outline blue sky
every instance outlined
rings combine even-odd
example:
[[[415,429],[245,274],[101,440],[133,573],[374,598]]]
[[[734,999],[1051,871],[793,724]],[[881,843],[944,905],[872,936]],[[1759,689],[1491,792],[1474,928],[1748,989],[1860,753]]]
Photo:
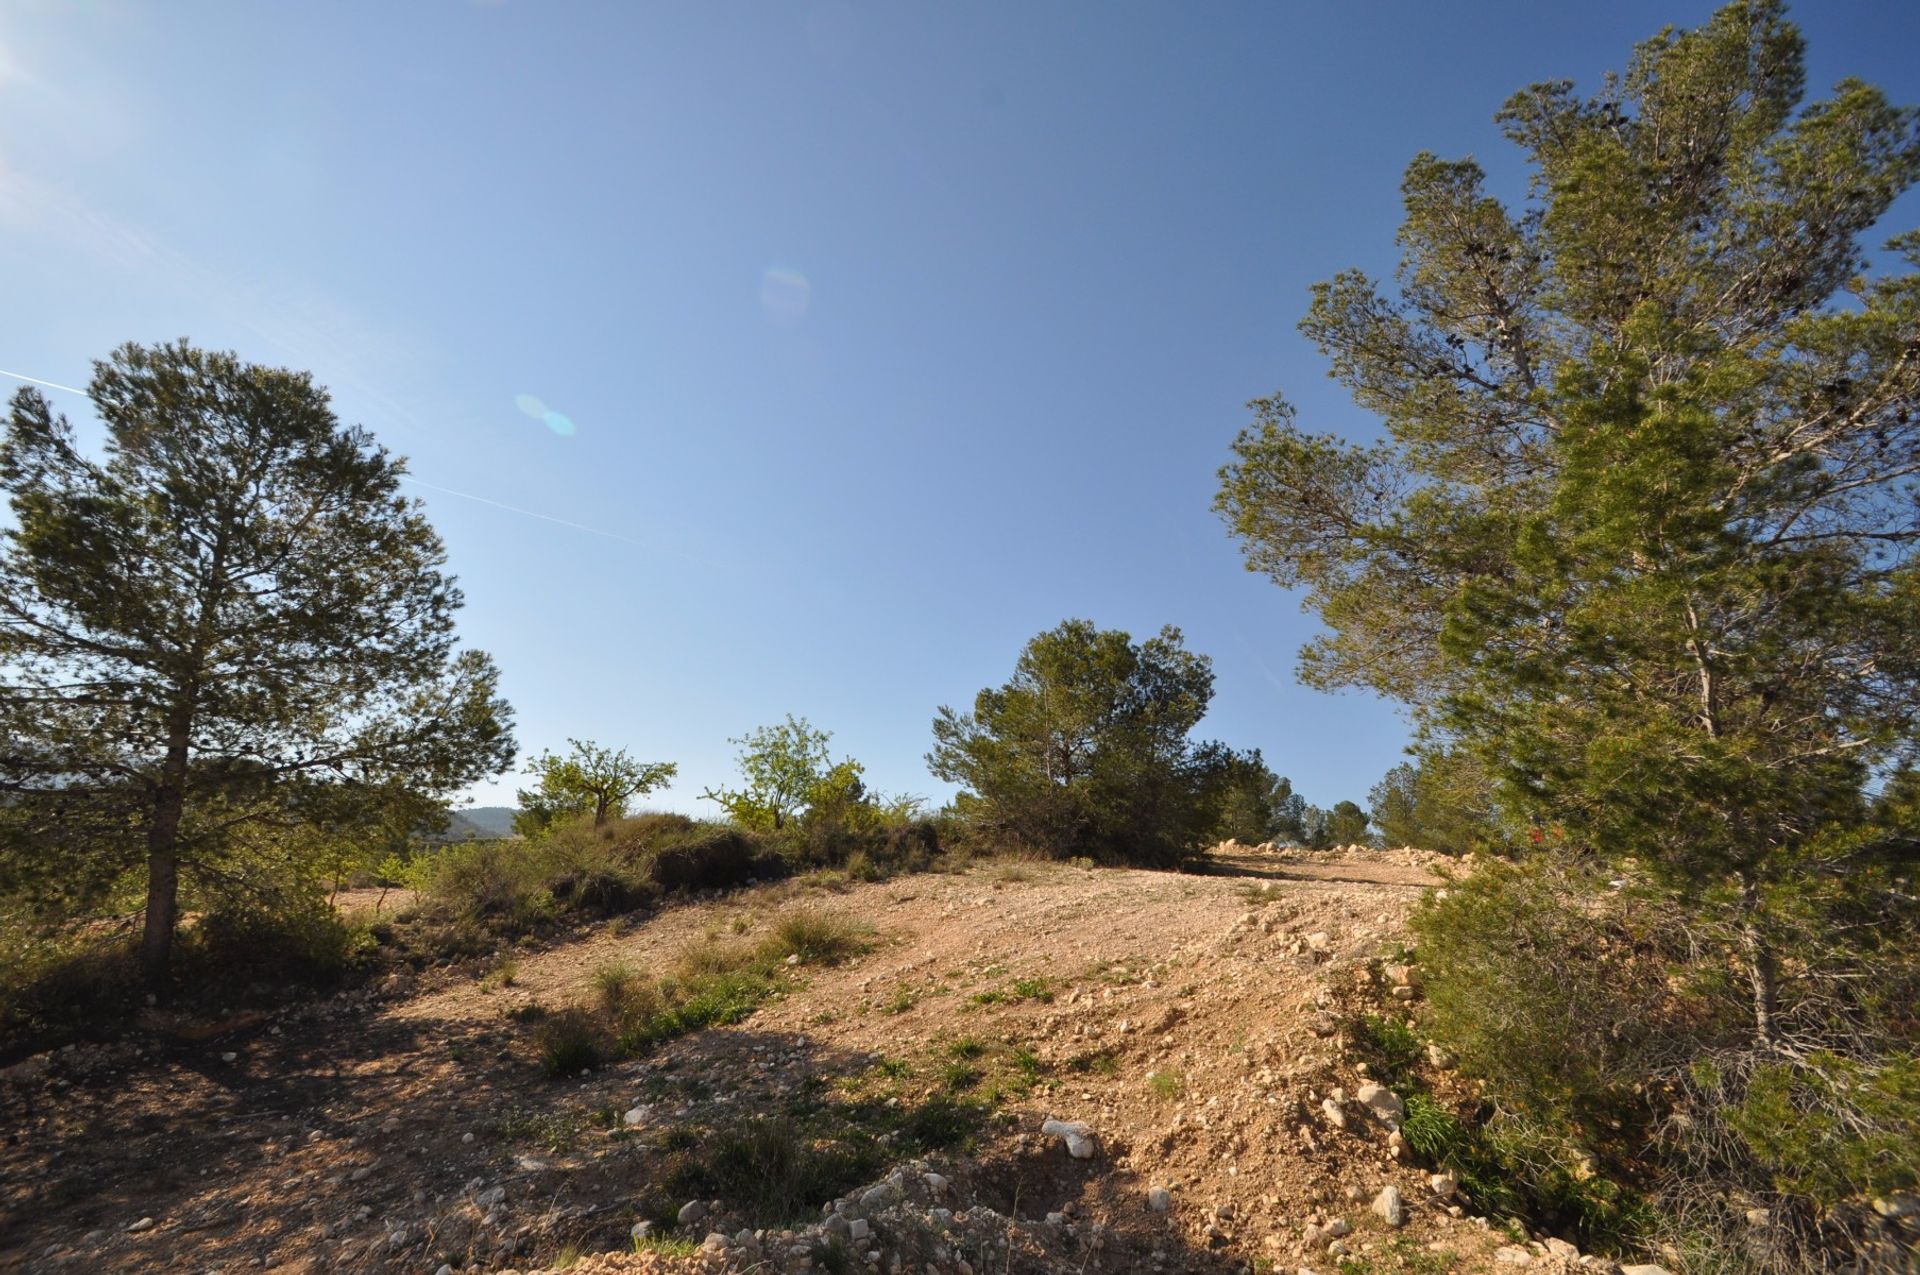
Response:
[[[75,386],[114,344],[180,337],[316,372],[342,411],[408,457],[467,595],[462,636],[500,661],[525,754],[578,735],[682,766],[662,805],[699,810],[698,792],[731,773],[731,737],[793,711],[828,729],[882,789],[945,796],[923,768],[933,710],[1005,679],[1024,640],[1070,615],[1145,635],[1171,622],[1216,663],[1217,698],[1201,733],[1262,751],[1312,801],[1358,800],[1399,755],[1406,726],[1388,704],[1296,686],[1293,653],[1314,628],[1292,597],[1247,572],[1208,503],[1247,399],[1282,389],[1312,427],[1371,433],[1295,328],[1311,283],[1351,264],[1390,274],[1400,171],[1417,149],[1478,156],[1515,196],[1524,179],[1490,117],[1509,91],[1541,78],[1595,80],[1662,24],[1700,22],[1710,3],[773,4],[108,2],[14,0],[0,19],[0,368]],[[1920,102],[1920,5],[1839,0],[1800,6],[1815,94],[1846,73]],[[475,797],[511,799],[511,774]],[[1892,224],[1920,221],[1911,197]],[[79,420],[85,400],[52,395]]]

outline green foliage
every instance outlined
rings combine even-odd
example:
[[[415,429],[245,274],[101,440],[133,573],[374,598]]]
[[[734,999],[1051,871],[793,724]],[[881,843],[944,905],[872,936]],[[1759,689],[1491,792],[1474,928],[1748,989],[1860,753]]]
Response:
[[[1424,1049],[1414,1031],[1401,1021],[1368,1013],[1348,1023],[1349,1048],[1354,1055],[1369,1065],[1373,1074],[1390,1087],[1400,1087],[1409,1081],[1424,1058]]]
[[[1912,1189],[1920,1182],[1920,1058],[1890,1057],[1869,1064],[1821,1050],[1806,1057],[1761,1065],[1748,1081],[1743,1102],[1728,1114],[1728,1125],[1743,1138],[1777,1191],[1803,1196],[1826,1209],[1848,1199]]]
[[[538,780],[536,787],[517,791],[519,809],[513,820],[516,833],[535,837],[561,821],[591,814],[593,825],[602,826],[611,818],[623,818],[629,801],[669,783],[678,771],[675,763],[640,763],[623,750],[614,750],[583,741],[569,739],[570,751],[564,756],[544,751],[529,762],[527,773]]]
[[[452,845],[418,855],[408,869],[409,880],[422,890],[429,911],[450,920],[484,923],[499,934],[525,933],[560,915],[616,916],[642,908],[664,896],[680,892],[732,888],[754,879],[781,875],[784,866],[759,837],[730,826],[692,821],[683,816],[650,814],[594,825],[589,814],[555,826],[538,841],[499,840]]]
[[[1920,113],[1853,79],[1805,105],[1803,41],[1775,0],[1747,0],[1638,46],[1627,72],[1584,101],[1567,83],[1535,84],[1512,97],[1496,118],[1532,166],[1529,206],[1512,211],[1487,188],[1478,164],[1421,154],[1407,167],[1396,291],[1351,270],[1317,287],[1303,328],[1386,437],[1363,447],[1303,431],[1283,399],[1261,399],[1223,474],[1217,507],[1243,542],[1249,567],[1305,592],[1329,631],[1302,653],[1302,675],[1318,686],[1364,685],[1411,704],[1430,761],[1462,755],[1498,782],[1498,805],[1563,871],[1479,876],[1423,915],[1433,1026],[1544,1147],[1574,1136],[1632,1164],[1660,1160],[1668,1224],[1768,1271],[1823,1267],[1859,1237],[1821,1229],[1819,1200],[1860,1186],[1904,1127],[1887,1117],[1916,1043],[1911,1002],[1914,836],[1902,802],[1870,790],[1911,767],[1920,726],[1920,526],[1913,517],[1920,473],[1920,234],[1899,235],[1884,268],[1869,272],[1862,238],[1920,175]],[[1733,1200],[1772,1191],[1774,1227],[1762,1244]],[[1612,1208],[1569,1188],[1570,1208]],[[1630,881],[1631,910],[1605,882]]]
[[[605,1034],[600,1025],[585,1011],[568,1008],[550,1016],[540,1026],[538,1038],[539,1059],[543,1070],[551,1078],[573,1077],[604,1063],[608,1051]]]
[[[850,782],[858,782],[857,770],[830,778],[832,767],[827,748],[831,733],[812,728],[808,720],[788,714],[785,723],[760,727],[743,737],[730,740],[741,749],[737,759],[743,781],[739,789],[708,789],[703,796],[720,804],[731,819],[745,828],[779,832],[793,815],[807,807],[809,801],[831,783],[843,792]]]
[[[669,974],[651,979],[620,963],[602,967],[591,979],[589,1004],[550,1019],[541,1027],[542,1056],[553,1039],[573,1047],[577,1039],[590,1038],[594,1049],[607,1058],[631,1056],[669,1039],[708,1027],[740,1022],[780,988],[782,978],[794,966],[830,966],[848,961],[871,947],[870,928],[852,919],[824,911],[797,910],[779,918],[766,938],[751,944],[705,943],[685,949]]]
[[[128,873],[142,874],[147,896],[142,954],[145,977],[158,988],[168,976],[182,883],[207,889],[242,874],[260,842],[313,875],[299,838],[280,836],[308,809],[336,810],[352,793],[403,790],[436,800],[506,766],[514,751],[492,661],[480,652],[455,653],[453,619],[462,597],[442,570],[445,551],[417,505],[399,494],[403,466],[360,429],[341,426],[310,377],[175,343],[151,348],[128,344],[97,364],[88,391],[107,432],[103,458],[85,455],[71,426],[32,388],[16,393],[0,453],[0,480],[13,516],[0,541],[0,783],[8,793],[1,891],[65,880],[71,903],[95,902]]]
[[[1211,701],[1213,679],[1209,660],[1186,650],[1173,627],[1138,645],[1124,631],[1098,630],[1086,620],[1070,620],[1028,642],[1008,684],[979,692],[968,715],[942,707],[934,723],[935,748],[927,759],[935,776],[966,787],[955,808],[987,839],[1063,858],[1081,855],[1103,861],[1174,867],[1198,849],[1218,823],[1230,754],[1219,745],[1196,745],[1187,737]]]
[[[1449,886],[1444,900],[1431,893],[1415,908],[1409,923],[1419,942],[1425,1001],[1424,1022],[1433,1035],[1457,1053],[1466,1071],[1496,1080],[1502,1101],[1531,1116],[1599,1127],[1617,1123],[1637,1106],[1648,1052],[1671,996],[1659,950],[1681,936],[1660,930],[1673,917],[1651,899],[1619,900],[1612,907],[1584,905],[1580,900],[1609,897],[1605,881],[1592,873],[1561,870],[1542,860],[1514,866],[1495,861]]]
[[[1410,846],[1456,855],[1499,846],[1504,840],[1494,799],[1493,782],[1473,757],[1462,751],[1431,750],[1415,763],[1401,763],[1390,770],[1370,793],[1371,816],[1386,847]]]
[[[1344,800],[1335,804],[1327,815],[1324,836],[1328,845],[1345,845],[1364,844],[1368,839],[1369,813],[1354,802]]]

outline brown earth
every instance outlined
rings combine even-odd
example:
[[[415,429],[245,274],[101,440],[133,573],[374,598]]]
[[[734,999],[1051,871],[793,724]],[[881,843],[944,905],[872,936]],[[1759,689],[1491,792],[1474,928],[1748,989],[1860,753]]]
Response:
[[[1493,1270],[1501,1233],[1449,1212],[1418,1169],[1391,1157],[1386,1131],[1354,1104],[1344,1132],[1328,1122],[1321,1100],[1362,1083],[1323,1010],[1331,980],[1363,979],[1396,942],[1407,907],[1433,879],[1418,852],[1316,856],[1230,848],[1202,875],[999,863],[824,892],[792,883],[758,887],[520,954],[510,982],[465,971],[412,977],[254,1020],[200,1042],[158,1037],[55,1053],[36,1077],[0,1086],[0,1270],[399,1271],[538,1269],[572,1262],[579,1271],[747,1269],[746,1257],[635,1255],[628,1233],[659,1186],[668,1148],[735,1117],[826,1095],[911,1105],[942,1089],[965,1091],[993,1111],[968,1152],[916,1163],[900,1182],[937,1169],[950,1211],[922,1202],[945,1239],[909,1253],[874,1240],[879,1269],[1004,1271]],[[684,1036],[639,1059],[559,1082],[541,1073],[533,1033],[515,1014],[584,1000],[594,972],[612,962],[661,970],[688,947],[753,935],[793,906],[825,907],[872,924],[875,949],[842,967],[806,970],[743,1023]],[[805,1237],[768,1231],[752,1241],[767,1270],[804,1265]],[[1094,1158],[1077,1161],[1039,1127],[1048,1118],[1085,1122],[1099,1144]],[[1351,1225],[1345,1258],[1301,1245],[1303,1228],[1341,1218]],[[1368,1205],[1386,1184],[1397,1185],[1409,1216],[1400,1230],[1372,1217]],[[1557,1267],[1537,1246],[1508,1249],[1500,1269]],[[969,1258],[980,1225],[1007,1233]],[[1151,1187],[1172,1192],[1169,1214],[1146,1207]]]

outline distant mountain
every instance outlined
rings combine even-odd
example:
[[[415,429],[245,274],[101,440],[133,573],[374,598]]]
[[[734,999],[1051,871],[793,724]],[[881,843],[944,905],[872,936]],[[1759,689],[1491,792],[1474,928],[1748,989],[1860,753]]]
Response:
[[[489,806],[462,808],[452,812],[445,838],[454,841],[494,839],[513,835],[512,820],[517,811],[510,807]]]

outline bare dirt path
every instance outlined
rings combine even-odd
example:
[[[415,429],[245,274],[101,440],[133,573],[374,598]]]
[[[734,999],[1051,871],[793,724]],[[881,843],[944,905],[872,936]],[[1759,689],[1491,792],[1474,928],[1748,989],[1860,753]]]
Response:
[[[1348,1246],[1366,1271],[1486,1270],[1495,1239],[1426,1192],[1422,1175],[1390,1157],[1384,1130],[1357,1118],[1344,1133],[1316,1117],[1329,1091],[1358,1086],[1318,1004],[1328,976],[1386,952],[1428,876],[1424,864],[1387,855],[1335,859],[1235,850],[1204,876],[999,863],[824,892],[784,885],[756,888],[519,955],[510,987],[469,973],[416,984],[406,978],[264,1021],[212,1042],[73,1050],[36,1084],[0,1089],[0,1270],[338,1271],[542,1268],[555,1259],[627,1249],[639,1199],[658,1186],[662,1148],[731,1114],[781,1111],[812,1094],[968,1092],[994,1111],[959,1173],[981,1207],[1103,1236],[1072,1259],[1007,1255],[1007,1270],[1136,1270],[1336,1269],[1323,1237],[1306,1250],[1301,1230],[1341,1218],[1355,1229]],[[584,998],[594,972],[612,963],[660,971],[688,947],[753,935],[793,906],[826,907],[872,924],[875,950],[841,968],[812,970],[742,1023],[673,1040],[645,1058],[558,1083],[539,1071],[531,1032],[515,1016]],[[1084,1122],[1099,1140],[1098,1157],[1077,1162],[1039,1128],[1047,1118]],[[1404,1229],[1367,1225],[1367,1200],[1396,1183],[1411,1214]],[[931,1269],[963,1275],[970,1267],[956,1242]],[[655,1269],[659,1259],[594,1259],[594,1269]],[[1174,1205],[1164,1216],[1145,1205],[1149,1188],[1168,1188]]]

